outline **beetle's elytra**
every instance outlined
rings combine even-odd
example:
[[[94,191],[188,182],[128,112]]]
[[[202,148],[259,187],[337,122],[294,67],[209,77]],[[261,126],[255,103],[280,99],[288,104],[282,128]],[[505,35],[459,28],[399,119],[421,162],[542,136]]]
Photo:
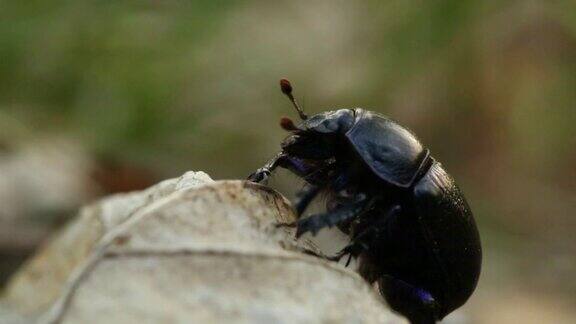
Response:
[[[465,303],[474,291],[480,274],[482,254],[479,234],[470,209],[465,198],[451,177],[412,133],[387,117],[360,108],[329,111],[308,118],[295,101],[290,83],[284,79],[280,82],[282,92],[287,95],[300,115],[302,122],[296,126],[288,117],[281,120],[281,126],[291,133],[282,143],[280,152],[262,167],[248,177],[249,181],[264,182],[275,168],[282,167],[288,169],[306,182],[304,189],[297,193],[295,207],[298,217],[321,191],[327,194],[326,212],[299,219],[295,224],[297,237],[309,231],[314,234],[324,227],[336,226],[350,237],[350,243],[332,259],[337,260],[345,256],[359,259],[359,273],[370,283],[377,283],[380,291],[392,308],[406,317],[413,323],[434,323]]]

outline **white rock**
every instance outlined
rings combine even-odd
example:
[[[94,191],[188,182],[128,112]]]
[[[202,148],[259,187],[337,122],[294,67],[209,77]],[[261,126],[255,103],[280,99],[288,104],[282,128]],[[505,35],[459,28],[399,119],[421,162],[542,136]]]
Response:
[[[51,323],[357,323],[373,323],[398,322],[398,318],[390,314],[376,293],[358,275],[340,266],[299,252],[305,247],[294,241],[292,233],[276,228],[275,223],[295,220],[292,210],[285,198],[267,187],[241,181],[214,181],[204,172],[189,172],[178,179],[166,180],[144,191],[112,196],[83,209],[78,217],[48,244],[13,277],[0,300],[0,323],[30,322]]]

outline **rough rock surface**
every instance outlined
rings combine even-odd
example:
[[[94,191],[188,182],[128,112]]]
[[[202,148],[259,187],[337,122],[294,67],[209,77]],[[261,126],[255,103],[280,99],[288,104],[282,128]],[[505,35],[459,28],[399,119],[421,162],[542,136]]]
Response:
[[[355,272],[301,252],[305,247],[293,239],[293,233],[273,226],[277,221],[286,222],[295,219],[290,205],[281,195],[263,186],[241,181],[214,181],[203,172],[189,172],[178,179],[167,180],[144,191],[113,196],[82,209],[78,217],[31,259],[11,280],[0,300],[0,323],[38,322],[43,323],[374,323],[399,322],[398,318],[388,311],[376,293]]]

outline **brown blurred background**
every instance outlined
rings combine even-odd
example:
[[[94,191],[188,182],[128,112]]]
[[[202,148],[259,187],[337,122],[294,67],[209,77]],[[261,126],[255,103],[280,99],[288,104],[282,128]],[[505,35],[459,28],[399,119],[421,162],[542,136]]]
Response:
[[[140,189],[164,178],[177,176],[188,170],[204,170],[216,179],[243,178],[275,153],[284,134],[278,126],[279,116],[295,115],[276,85],[280,76],[292,79],[297,96],[309,114],[333,108],[360,107],[383,112],[415,131],[458,181],[475,212],[484,243],[485,261],[479,289],[463,310],[446,321],[456,323],[576,323],[576,131],[576,3],[572,1],[493,0],[405,1],[181,1],[38,1],[24,1],[0,1],[0,285],[46,237],[71,217],[79,206],[110,193]],[[289,193],[299,184],[283,172],[273,182],[282,192]]]

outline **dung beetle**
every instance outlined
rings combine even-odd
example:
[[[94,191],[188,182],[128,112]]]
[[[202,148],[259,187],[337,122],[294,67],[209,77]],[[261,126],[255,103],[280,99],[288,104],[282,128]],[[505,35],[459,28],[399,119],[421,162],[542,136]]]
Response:
[[[288,97],[303,121],[296,126],[288,117],[281,118],[281,127],[291,133],[281,144],[281,151],[261,168],[249,176],[248,181],[264,182],[278,166],[287,169],[305,181],[304,188],[297,193],[294,205],[298,220],[289,226],[295,226],[297,238],[307,232],[315,234],[322,228],[336,226],[350,238],[350,243],[330,259],[338,261],[345,256],[357,259],[361,276],[371,284],[376,283],[380,292],[392,309],[407,317],[411,323],[434,323],[464,304],[474,291],[480,274],[482,256],[480,238],[473,216],[465,198],[451,177],[411,132],[385,116],[359,108],[333,110],[308,117],[297,104],[289,80],[280,80],[281,91]],[[314,198],[323,193],[326,198],[326,212],[303,218],[299,218]]]

